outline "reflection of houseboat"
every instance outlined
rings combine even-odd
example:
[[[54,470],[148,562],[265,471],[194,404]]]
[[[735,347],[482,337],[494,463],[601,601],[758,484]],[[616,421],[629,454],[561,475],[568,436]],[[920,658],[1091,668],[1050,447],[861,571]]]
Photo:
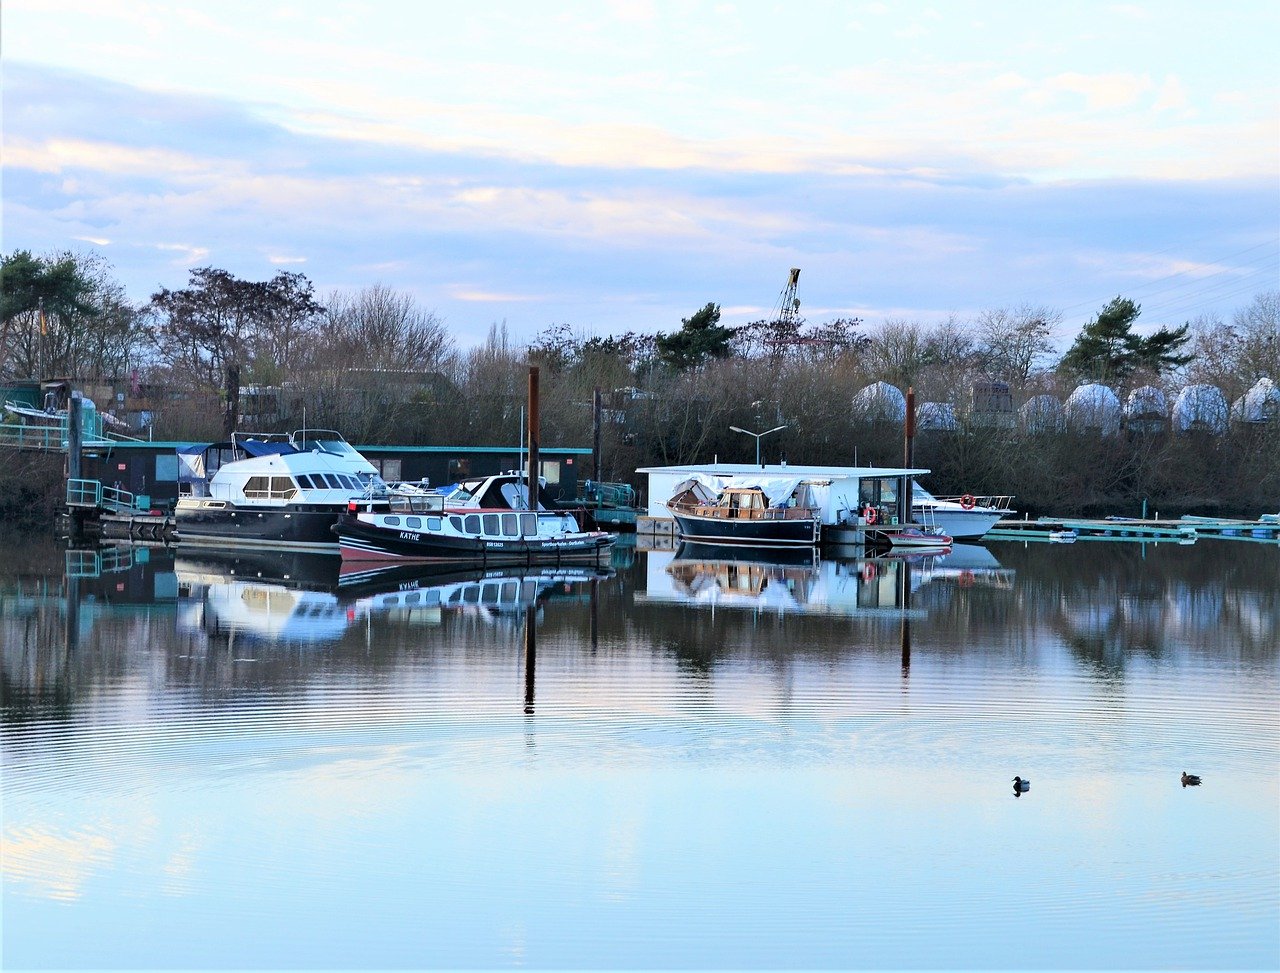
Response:
[[[492,564],[524,564],[595,560],[607,553],[614,539],[604,531],[582,531],[570,511],[548,509],[544,501],[531,504],[524,474],[506,473],[460,484],[448,495],[432,494],[389,498],[385,504],[355,504],[335,524],[343,561],[441,561]]]
[[[980,584],[1000,588],[1011,587],[1013,572],[1002,568],[990,550],[977,545],[958,545],[949,553],[914,550],[888,551],[873,557],[822,558],[796,549],[763,549],[737,545],[712,545],[682,542],[674,553],[649,551],[646,588],[636,599],[711,607],[736,607],[780,613],[829,614],[847,616],[923,617],[923,610],[911,608],[911,594],[931,582],[962,589]]]
[[[735,478],[732,484],[713,492],[713,482],[702,476],[693,476],[678,484],[666,505],[676,520],[682,538],[692,541],[757,546],[814,546],[819,542],[821,526],[817,510],[810,494],[810,485],[802,478],[775,477]]]
[[[384,567],[345,574],[326,587],[316,582],[339,563],[331,555],[276,555],[280,562],[273,566],[268,555],[259,555],[257,559],[179,556],[174,564],[179,587],[179,628],[265,642],[319,643],[337,640],[356,622],[388,614],[434,624],[450,612],[479,615],[485,618],[518,617],[526,607],[538,605],[554,593],[582,583],[611,576],[611,572],[587,566],[423,572],[423,568]]]

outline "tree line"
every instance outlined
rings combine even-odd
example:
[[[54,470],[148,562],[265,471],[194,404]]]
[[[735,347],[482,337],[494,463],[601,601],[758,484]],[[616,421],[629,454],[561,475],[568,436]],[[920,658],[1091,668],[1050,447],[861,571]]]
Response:
[[[283,271],[266,281],[249,281],[212,267],[193,269],[184,289],[159,288],[144,304],[131,304],[100,255],[67,253],[39,256],[20,250],[0,258],[0,380],[59,375],[83,382],[131,383],[156,401],[155,438],[207,439],[265,422],[271,431],[302,425],[338,427],[351,441],[468,446],[517,442],[530,363],[542,370],[542,443],[584,446],[592,441],[594,390],[605,397],[601,480],[630,480],[638,467],[678,462],[751,461],[756,441],[729,428],[784,429],[761,442],[769,462],[900,465],[902,424],[854,410],[855,393],[876,381],[915,391],[917,401],[953,402],[960,422],[957,430],[922,433],[916,447],[917,464],[931,468],[934,492],[1017,493],[1032,510],[1060,513],[1128,509],[1142,498],[1175,509],[1280,507],[1280,473],[1275,426],[1232,430],[1224,437],[1033,435],[1015,426],[984,423],[968,409],[975,383],[1004,382],[1015,404],[1041,393],[1065,398],[1082,381],[1105,382],[1122,395],[1143,384],[1174,391],[1188,382],[1214,384],[1232,401],[1263,377],[1280,379],[1280,291],[1261,293],[1226,320],[1211,315],[1139,335],[1140,304],[1120,295],[1101,308],[1061,356],[1052,342],[1062,314],[1035,304],[996,308],[931,324],[900,318],[870,328],[855,317],[808,323],[797,311],[735,327],[722,324],[720,306],[710,301],[669,329],[591,337],[568,324],[551,324],[526,343],[512,340],[504,323],[494,323],[480,346],[462,350],[442,320],[407,295],[382,285],[320,298],[305,275]]]

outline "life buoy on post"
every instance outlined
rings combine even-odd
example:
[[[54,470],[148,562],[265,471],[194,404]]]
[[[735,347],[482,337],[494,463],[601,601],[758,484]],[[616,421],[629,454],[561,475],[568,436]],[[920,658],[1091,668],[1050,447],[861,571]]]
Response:
[[[863,511],[865,521],[869,525],[875,524],[877,520],[877,516],[875,508],[869,505]]]
[[[976,501],[973,495],[966,494],[960,498],[960,504],[964,510],[970,510],[974,508],[976,504]]]

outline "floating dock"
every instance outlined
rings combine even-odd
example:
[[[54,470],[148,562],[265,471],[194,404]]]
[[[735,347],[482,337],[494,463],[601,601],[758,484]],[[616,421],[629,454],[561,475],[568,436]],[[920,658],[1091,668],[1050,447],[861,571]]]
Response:
[[[1049,518],[998,521],[983,539],[1042,540],[1050,541],[1077,540],[1128,540],[1191,543],[1200,538],[1280,541],[1280,517],[1266,516],[1255,521],[1232,519],[1185,516],[1175,520],[1153,520],[1113,517],[1097,519]]]

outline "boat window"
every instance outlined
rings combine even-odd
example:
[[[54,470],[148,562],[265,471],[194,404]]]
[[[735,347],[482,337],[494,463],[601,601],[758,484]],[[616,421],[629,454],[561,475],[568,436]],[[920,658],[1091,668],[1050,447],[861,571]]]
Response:
[[[472,585],[466,588],[463,594],[463,599],[466,604],[478,604],[480,596],[480,587]]]
[[[449,519],[451,527],[456,531],[461,532],[463,531],[463,521],[461,517],[457,516],[451,516]]]
[[[520,514],[521,527],[521,531],[524,536],[536,536],[538,533],[538,519],[536,515],[531,513]]]
[[[410,592],[405,597],[405,602],[408,604],[416,604],[421,600],[421,596],[419,592]]]
[[[483,531],[486,535],[499,535],[499,516],[496,514],[484,514],[483,519],[484,528]]]
[[[427,529],[433,531],[440,531],[442,526],[442,518],[438,517],[429,517],[427,520]]]
[[[483,601],[487,604],[497,604],[500,593],[500,586],[494,583],[486,582],[483,586]]]
[[[335,476],[331,474],[326,473],[322,474],[316,474],[317,477],[323,477],[324,484],[330,489],[341,489],[341,484]]]
[[[348,475],[342,474],[340,478],[347,490],[360,491],[364,488],[352,477]]]
[[[467,515],[465,518],[465,533],[476,534],[480,533],[480,519],[479,515]]]
[[[251,476],[244,487],[244,494],[246,498],[259,499],[264,499],[268,497],[270,492],[270,478],[266,476]]]
[[[502,586],[502,600],[505,602],[516,602],[518,594],[518,582],[514,580],[510,581],[504,582]]]
[[[518,521],[518,516],[515,514],[502,514],[502,533],[506,536],[519,536]]]
[[[400,517],[396,516],[387,516],[383,518],[383,523],[388,526],[400,526]]]
[[[421,517],[411,516],[406,518],[406,525],[408,528],[421,529],[422,525]]]
[[[292,479],[288,476],[272,476],[270,479],[270,485],[271,495],[276,498],[291,499],[296,495],[297,489]]]
[[[313,489],[314,485],[309,474],[297,474],[297,481],[302,488],[307,489]]]

